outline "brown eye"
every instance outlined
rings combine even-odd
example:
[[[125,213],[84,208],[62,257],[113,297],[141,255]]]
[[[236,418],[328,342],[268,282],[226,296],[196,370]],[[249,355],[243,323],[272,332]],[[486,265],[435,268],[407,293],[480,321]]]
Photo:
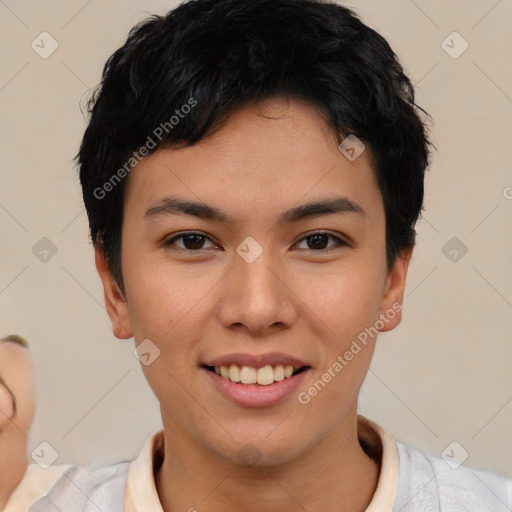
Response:
[[[306,249],[316,251],[328,250],[336,247],[337,246],[344,246],[348,245],[347,243],[338,237],[329,233],[323,232],[316,232],[302,238],[301,241],[305,240],[307,244]],[[338,242],[337,243],[328,247],[328,243],[329,237],[330,238]]]
[[[209,239],[207,236],[201,233],[191,232],[183,233],[168,240],[165,244],[167,246],[172,246],[174,245],[180,249],[191,251],[193,252],[205,249],[204,242]],[[176,240],[182,240],[182,246],[175,244]]]

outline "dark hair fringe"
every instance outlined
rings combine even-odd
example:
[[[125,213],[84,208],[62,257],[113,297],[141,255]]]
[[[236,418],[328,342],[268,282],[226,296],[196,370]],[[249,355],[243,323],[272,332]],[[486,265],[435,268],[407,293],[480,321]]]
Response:
[[[152,15],[132,28],[124,45],[112,54],[105,64],[101,81],[86,103],[90,119],[76,158],[92,242],[103,247],[112,276],[124,292],[120,256],[125,178],[101,201],[93,195],[144,143],[149,135],[193,96],[198,105],[167,134],[151,152],[164,147],[191,146],[213,133],[240,107],[266,99],[281,96],[305,100],[319,109],[338,136],[355,135],[369,145],[386,213],[386,249],[388,268],[392,266],[399,252],[415,243],[414,226],[422,211],[424,188],[424,174],[429,164],[429,151],[432,145],[427,132],[428,113],[416,104],[414,90],[397,57],[384,38],[361,21],[355,12],[337,3],[309,0],[189,0],[164,16]]]

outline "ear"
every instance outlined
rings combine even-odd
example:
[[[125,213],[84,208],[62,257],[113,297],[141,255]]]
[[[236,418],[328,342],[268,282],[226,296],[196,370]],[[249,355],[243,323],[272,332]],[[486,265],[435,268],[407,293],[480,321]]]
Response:
[[[381,307],[381,319],[384,319],[383,323],[384,327],[378,330],[382,333],[393,329],[401,323],[402,315],[402,305],[408,267],[411,259],[414,246],[410,246],[397,256],[396,260],[392,269],[390,270],[386,279]]]
[[[101,245],[94,243],[95,257],[95,261],[96,267],[103,284],[105,305],[112,324],[113,335],[119,339],[127,339],[133,336],[129,314],[128,306],[125,298],[111,274],[109,270],[104,252]]]

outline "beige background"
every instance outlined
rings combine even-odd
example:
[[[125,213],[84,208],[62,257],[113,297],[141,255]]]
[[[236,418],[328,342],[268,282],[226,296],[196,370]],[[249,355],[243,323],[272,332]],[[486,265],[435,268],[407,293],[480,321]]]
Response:
[[[418,226],[419,242],[411,268],[404,307],[404,321],[395,331],[382,335],[360,399],[360,411],[381,424],[398,439],[437,455],[455,440],[454,456],[469,452],[465,465],[492,469],[512,476],[512,373],[512,187],[511,161],[512,73],[510,58],[512,47],[512,2],[508,0],[414,0],[355,0],[345,3],[358,11],[364,21],[384,35],[398,54],[417,88],[417,101],[435,117],[434,139],[438,148],[427,181],[426,214]],[[132,353],[133,342],[114,339],[103,304],[102,288],[95,269],[78,182],[71,163],[86,125],[78,106],[98,80],[106,58],[125,41],[129,28],[150,13],[164,13],[176,3],[168,1],[0,0],[0,113],[1,117],[0,224],[3,245],[0,258],[0,334],[19,333],[30,339],[37,370],[38,413],[29,441],[30,450],[47,440],[59,454],[58,463],[74,462],[94,466],[134,457],[148,435],[160,427],[158,406]],[[60,46],[48,59],[42,59],[30,46],[43,30],[49,32]],[[455,30],[470,46],[457,59],[448,56],[441,43]],[[57,253],[45,263],[36,258],[31,249],[44,236],[57,247]],[[443,254],[443,247],[454,236],[469,249],[456,263]],[[454,53],[461,49],[462,40],[452,36],[447,41]]]

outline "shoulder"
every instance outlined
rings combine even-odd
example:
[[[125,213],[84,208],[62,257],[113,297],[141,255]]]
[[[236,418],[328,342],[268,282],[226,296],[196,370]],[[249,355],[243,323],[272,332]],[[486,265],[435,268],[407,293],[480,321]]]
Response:
[[[111,512],[122,512],[124,508],[124,499],[130,462],[126,461],[92,470],[74,465],[62,466],[60,475],[49,489],[34,502],[28,512],[46,512],[50,510],[65,510],[69,512],[77,511],[84,512],[103,510]]]
[[[409,512],[449,511],[454,512],[493,512],[510,511],[512,507],[512,479],[492,472],[475,469],[458,463],[457,454],[452,451],[446,454],[446,460],[429,454],[397,441],[396,444],[399,457],[399,478],[394,511]]]

